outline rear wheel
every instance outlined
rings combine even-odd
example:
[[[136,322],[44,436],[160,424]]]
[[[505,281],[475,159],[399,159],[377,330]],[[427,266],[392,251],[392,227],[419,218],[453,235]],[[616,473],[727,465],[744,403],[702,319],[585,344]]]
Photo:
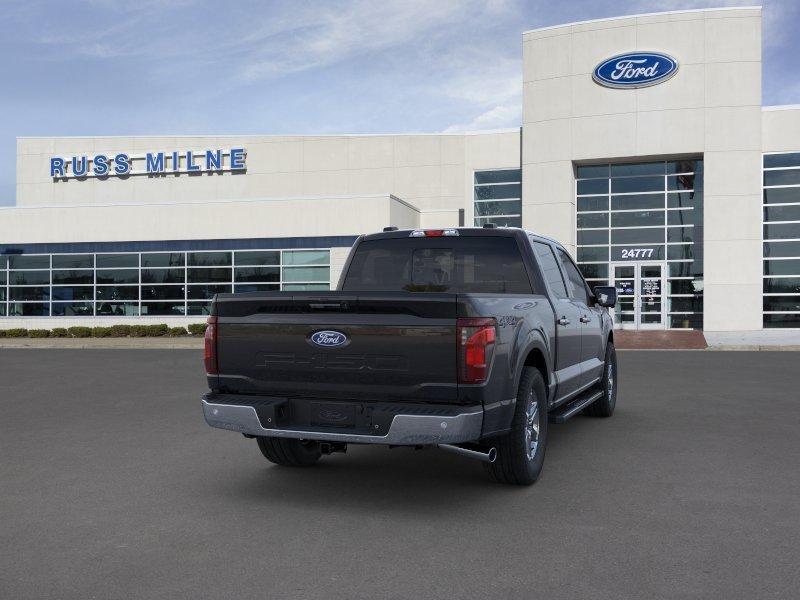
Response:
[[[607,345],[603,375],[601,381],[601,388],[603,392],[603,396],[588,406],[584,411],[586,415],[597,417],[608,417],[612,416],[615,408],[617,392],[617,359],[614,344],[609,341]]]
[[[321,451],[319,442],[269,437],[257,437],[257,444],[262,454],[271,462],[282,466],[305,467],[313,465],[320,459]]]
[[[539,370],[533,367],[525,367],[521,379],[517,395],[515,411],[510,432],[500,439],[497,445],[497,460],[487,466],[492,479],[499,482],[520,485],[529,485],[535,482],[542,471],[546,448],[548,424],[546,390],[543,378]]]

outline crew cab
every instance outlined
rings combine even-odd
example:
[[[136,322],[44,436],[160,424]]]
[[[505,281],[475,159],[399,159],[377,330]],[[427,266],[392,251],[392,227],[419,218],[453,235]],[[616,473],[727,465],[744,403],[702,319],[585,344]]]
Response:
[[[543,467],[549,422],[562,422],[580,412],[599,417],[611,417],[617,398],[617,366],[609,308],[616,304],[614,287],[589,288],[565,248],[554,240],[519,229],[490,227],[400,231],[390,226],[382,232],[359,237],[351,250],[336,291],[223,294],[215,296],[205,336],[205,369],[210,390],[201,400],[207,424],[255,438],[263,455],[273,463],[288,466],[311,466],[324,454],[346,450],[347,444],[434,447],[479,459],[496,481],[523,485],[535,482]]]

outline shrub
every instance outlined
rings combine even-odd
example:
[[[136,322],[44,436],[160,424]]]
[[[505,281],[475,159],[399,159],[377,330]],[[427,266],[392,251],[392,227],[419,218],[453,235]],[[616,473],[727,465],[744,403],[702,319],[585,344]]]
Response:
[[[169,333],[169,329],[168,325],[164,324],[159,324],[155,325],[146,325],[146,335],[149,337],[158,337],[167,335]]]
[[[45,338],[50,337],[50,331],[46,329],[32,329],[28,331],[28,337],[33,338]]]
[[[5,337],[17,338],[22,337],[26,337],[28,334],[28,330],[24,328],[13,328],[5,330]]]
[[[76,326],[68,328],[68,332],[71,337],[80,338],[86,338],[91,337],[92,333],[92,329],[90,327],[80,326]]]
[[[205,334],[206,327],[206,323],[193,323],[188,325],[189,334],[193,335],[197,335],[201,336]]]
[[[143,325],[132,325],[130,328],[130,337],[145,337],[147,334],[147,326]]]
[[[2,329],[0,329],[0,338],[6,337],[6,330]]]
[[[97,338],[103,338],[111,336],[111,327],[98,326],[91,329],[91,336]]]
[[[50,337],[55,337],[60,338],[69,337],[68,329],[64,328],[53,328],[50,332]]]
[[[131,335],[131,325],[117,324],[119,325],[112,325],[110,328],[110,335],[113,337],[127,337]]]
[[[171,327],[168,331],[168,336],[173,337],[185,336],[188,334],[187,330],[183,327]]]

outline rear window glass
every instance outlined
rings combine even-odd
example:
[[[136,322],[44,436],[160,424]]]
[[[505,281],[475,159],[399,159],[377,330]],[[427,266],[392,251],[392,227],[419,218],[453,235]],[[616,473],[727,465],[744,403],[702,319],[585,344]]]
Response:
[[[358,246],[343,284],[344,291],[393,291],[471,293],[509,293],[530,294],[532,290],[516,241],[510,237],[443,237],[439,238],[407,238],[366,241]]]

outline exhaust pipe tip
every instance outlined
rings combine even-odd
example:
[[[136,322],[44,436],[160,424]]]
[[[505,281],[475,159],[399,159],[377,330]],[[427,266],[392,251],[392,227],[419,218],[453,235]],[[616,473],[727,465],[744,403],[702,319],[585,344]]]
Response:
[[[487,452],[482,452],[461,447],[456,445],[446,444],[437,444],[438,448],[452,453],[479,460],[488,463],[494,463],[497,457],[497,451],[495,447],[490,448]]]

